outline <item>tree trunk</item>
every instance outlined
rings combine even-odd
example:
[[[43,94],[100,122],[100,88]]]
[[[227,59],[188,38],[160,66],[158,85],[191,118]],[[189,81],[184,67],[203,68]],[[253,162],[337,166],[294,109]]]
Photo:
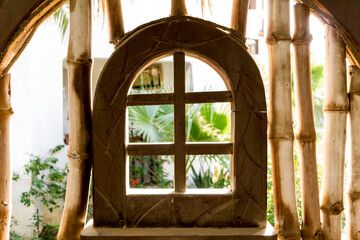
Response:
[[[300,229],[299,225],[297,207],[295,187],[295,180],[293,154],[293,142],[294,138],[293,134],[292,117],[291,88],[290,43],[291,43],[290,32],[290,5],[288,0],[270,0],[268,13],[269,19],[267,40],[269,55],[270,104],[269,121],[269,140],[271,149],[274,192],[275,228],[277,231],[280,239],[300,239]]]
[[[346,125],[348,105],[346,78],[345,45],[342,40],[333,27],[326,25],[325,49],[326,51],[325,74],[325,100],[324,105],[325,127],[325,150],[324,157],[323,176],[320,201],[321,203],[321,215],[323,231],[325,239],[335,240],[341,239],[341,213],[343,210],[343,195],[344,173],[345,144],[346,138]]]
[[[247,20],[247,16],[248,10],[249,0],[233,0],[232,12],[231,23],[231,28],[238,31],[244,35],[246,35]]]
[[[359,140],[360,132],[360,69],[356,66],[350,66],[349,71],[350,89],[349,87],[350,107],[349,116],[350,124],[351,146],[351,158],[350,167],[348,173],[349,179],[347,189],[347,195],[346,234],[346,239],[351,240],[356,240],[360,238],[360,169],[360,138]]]
[[[91,83],[91,68],[92,64],[91,53],[91,0],[70,0],[70,35],[67,61],[69,72],[69,116],[70,144],[68,152],[69,162],[69,168],[65,204],[58,235],[58,239],[79,239],[85,222],[87,206],[91,168],[91,97],[90,89]]]
[[[13,112],[11,107],[10,96],[11,98],[10,79],[10,74],[4,74],[0,79],[0,147],[0,212],[0,240],[4,240],[9,239],[9,234],[11,214],[11,177],[9,136],[10,126],[10,117]]]
[[[187,11],[186,7],[185,0],[171,0],[171,16],[183,15],[187,15]]]
[[[320,216],[319,195],[316,155],[316,133],[314,121],[311,80],[310,47],[310,43],[312,39],[309,28],[309,8],[303,4],[296,4],[294,7],[294,13],[295,29],[293,38],[293,42],[295,63],[295,81],[296,107],[298,120],[299,124],[296,133],[296,137],[299,148],[300,169],[301,175],[300,175],[302,199],[302,237],[304,240],[313,239],[319,239],[321,232]]]
[[[109,31],[109,42],[112,44],[116,44],[124,34],[123,16],[122,13],[121,1],[119,0],[106,0],[106,5],[105,3],[106,8],[106,12]]]

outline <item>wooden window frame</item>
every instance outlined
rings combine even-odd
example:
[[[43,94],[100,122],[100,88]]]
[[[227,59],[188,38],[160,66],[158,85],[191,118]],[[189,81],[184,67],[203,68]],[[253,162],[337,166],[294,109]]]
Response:
[[[246,49],[243,40],[229,30],[202,20],[185,16],[162,19],[138,28],[124,36],[105,66],[96,89],[93,111],[93,155],[94,169],[93,173],[94,189],[94,227],[100,227],[189,227],[247,227],[266,226],[267,124],[265,93],[259,70]],[[144,101],[149,105],[181,103],[182,109],[175,108],[175,125],[179,125],[176,119],[183,120],[185,104],[203,102],[227,102],[231,99],[232,130],[231,143],[185,143],[184,134],[176,133],[174,144],[160,144],[156,148],[151,144],[126,144],[126,106],[143,105]],[[224,81],[228,91],[212,93],[185,93],[184,82],[175,80],[174,93],[135,95],[128,95],[132,82],[142,70],[160,58],[174,54],[183,62],[183,53],[203,61],[215,69]],[[175,176],[175,191],[171,193],[130,193],[127,187],[126,161],[129,155],[151,154],[156,154],[155,149],[160,154],[179,154],[175,164],[180,173]],[[197,193],[184,193],[185,185],[184,154],[201,154],[205,152],[211,154],[232,153],[231,164],[231,188],[225,194]],[[183,64],[175,64],[175,78],[183,79]]]

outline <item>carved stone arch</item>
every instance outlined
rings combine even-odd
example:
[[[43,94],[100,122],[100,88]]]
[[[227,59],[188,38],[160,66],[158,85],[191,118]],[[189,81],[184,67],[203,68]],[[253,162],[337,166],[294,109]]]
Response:
[[[246,50],[241,39],[230,30],[202,20],[189,17],[171,17],[146,24],[125,35],[104,67],[96,89],[93,110],[94,209],[94,227],[139,227],[143,226],[178,227],[190,226],[205,227],[216,226],[221,227],[266,226],[267,122],[264,86],[256,64]],[[129,89],[133,80],[147,65],[158,58],[176,52],[183,52],[201,59],[213,67],[223,78],[232,95],[232,142],[231,191],[225,194],[214,194],[210,195],[178,193],[151,195],[136,195],[126,194],[126,145],[125,136],[126,110]]]

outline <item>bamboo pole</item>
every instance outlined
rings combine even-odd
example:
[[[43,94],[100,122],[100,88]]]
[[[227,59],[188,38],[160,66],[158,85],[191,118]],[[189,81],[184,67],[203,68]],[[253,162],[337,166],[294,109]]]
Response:
[[[238,31],[244,35],[245,36],[246,35],[247,17],[248,10],[249,0],[233,0],[232,12],[231,23],[231,28]]]
[[[122,13],[121,0],[106,0],[105,6],[106,10],[107,19],[109,31],[109,42],[112,44],[116,44],[124,34],[123,14]]]
[[[350,84],[349,91],[350,107],[349,116],[350,126],[351,148],[351,158],[350,167],[348,171],[349,181],[348,180],[347,192],[346,199],[347,197],[346,222],[346,239],[353,240],[359,239],[360,225],[360,148],[359,150],[360,142],[359,136],[360,134],[360,69],[356,66],[349,66],[349,78]]]
[[[300,239],[300,231],[297,208],[295,188],[295,180],[293,156],[293,139],[294,141],[292,122],[291,83],[290,48],[291,39],[290,36],[290,5],[288,0],[269,0],[268,18],[269,18],[267,42],[269,54],[270,103],[269,122],[269,140],[271,149],[274,192],[275,228],[277,231],[280,239]]]
[[[343,210],[343,195],[344,173],[345,144],[346,138],[346,125],[348,105],[346,78],[345,44],[332,26],[326,25],[325,30],[325,48],[326,52],[325,71],[325,100],[324,104],[325,128],[325,147],[322,186],[320,196],[321,216],[323,231],[325,239],[334,240],[341,239],[341,213]]]
[[[0,239],[5,240],[9,239],[9,235],[11,214],[11,177],[10,156],[9,145],[10,117],[13,112],[11,107],[11,103],[10,99],[11,95],[10,84],[10,74],[4,74],[0,79],[0,147],[0,212]]]
[[[187,15],[187,11],[186,7],[185,0],[171,0],[171,16],[186,15]]]
[[[296,133],[297,144],[299,148],[300,170],[301,174],[300,176],[302,200],[302,239],[318,239],[321,234],[319,196],[316,153],[316,133],[314,119],[311,80],[310,45],[312,38],[309,28],[309,8],[303,4],[296,4],[294,7],[294,16],[295,28],[292,43],[293,41],[295,65],[295,95],[297,116],[299,124]]]
[[[58,236],[58,240],[65,239],[79,239],[83,228],[86,215],[91,167],[91,105],[90,101],[91,71],[92,62],[91,55],[91,16],[92,8],[91,4],[92,0],[70,0],[70,35],[67,61],[69,72],[69,115],[70,143],[68,153],[69,168],[65,203]]]

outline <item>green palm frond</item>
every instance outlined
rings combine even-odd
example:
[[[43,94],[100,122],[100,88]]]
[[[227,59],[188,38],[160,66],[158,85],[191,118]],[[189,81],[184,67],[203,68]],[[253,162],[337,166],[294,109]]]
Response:
[[[133,126],[139,133],[146,142],[155,142],[159,141],[161,137],[157,124],[155,120],[156,115],[158,114],[159,106],[136,106],[134,107],[129,107],[129,120],[133,125]]]
[[[69,9],[69,2],[66,3],[54,13],[50,19],[50,21],[58,27],[61,34],[62,40],[63,41],[68,36],[69,20],[70,16]]]

